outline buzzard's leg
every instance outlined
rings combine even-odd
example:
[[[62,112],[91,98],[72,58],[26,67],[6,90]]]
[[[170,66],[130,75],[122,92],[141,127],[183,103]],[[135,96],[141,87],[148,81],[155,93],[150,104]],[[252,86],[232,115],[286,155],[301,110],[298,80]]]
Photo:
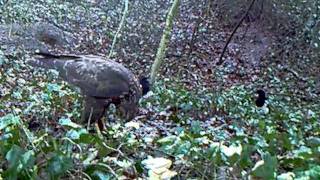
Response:
[[[102,131],[104,128],[104,123],[102,122],[102,118],[105,112],[105,105],[100,101],[94,98],[88,97],[86,97],[84,101],[84,107],[82,117],[82,121],[89,124],[88,125],[88,126],[93,123],[98,122],[99,129]]]

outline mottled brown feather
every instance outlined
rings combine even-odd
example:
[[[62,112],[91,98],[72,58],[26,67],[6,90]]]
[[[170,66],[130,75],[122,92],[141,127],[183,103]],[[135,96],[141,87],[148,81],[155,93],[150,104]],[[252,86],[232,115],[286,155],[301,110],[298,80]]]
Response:
[[[48,69],[56,69],[64,80],[80,88],[85,97],[83,117],[82,117],[86,122],[91,113],[91,123],[101,119],[105,111],[105,108],[109,106],[110,103],[114,103],[124,114],[126,118],[130,119],[134,117],[138,109],[138,102],[142,95],[140,84],[133,74],[129,70],[119,63],[104,58],[99,56],[87,55],[80,56],[72,55],[55,55],[42,53],[38,53],[34,58],[29,61],[29,64],[33,66],[42,67]],[[113,102],[114,98],[118,101]]]

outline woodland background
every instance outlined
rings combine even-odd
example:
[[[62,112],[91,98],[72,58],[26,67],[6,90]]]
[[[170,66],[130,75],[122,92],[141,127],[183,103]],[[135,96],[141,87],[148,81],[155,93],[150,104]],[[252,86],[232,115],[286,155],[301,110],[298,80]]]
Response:
[[[36,49],[60,53],[110,55],[112,59],[123,64],[137,75],[149,76],[164,28],[167,14],[173,2],[165,0],[142,0],[130,1],[123,25],[111,52],[113,40],[122,18],[126,1],[110,0],[66,0],[0,0],[0,167],[0,179],[162,179],[320,179],[320,105],[319,101],[320,87],[320,17],[320,1],[276,0],[256,0],[229,43],[221,65],[217,64],[227,40],[252,1],[244,0],[181,0],[174,22],[169,45],[157,79],[151,92],[140,101],[140,113],[133,121],[124,122],[115,115],[114,108],[109,108],[107,135],[87,132],[84,126],[76,123],[80,118],[82,96],[76,89],[60,79],[56,71],[46,71],[33,69],[25,63]],[[257,108],[254,103],[254,94],[257,89],[265,89],[269,100],[264,108]]]

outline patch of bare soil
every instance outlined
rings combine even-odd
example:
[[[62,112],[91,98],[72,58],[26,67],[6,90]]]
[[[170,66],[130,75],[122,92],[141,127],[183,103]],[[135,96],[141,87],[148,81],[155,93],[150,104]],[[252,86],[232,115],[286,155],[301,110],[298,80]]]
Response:
[[[43,52],[47,52],[51,49],[55,48],[57,50],[63,51],[65,52],[69,50],[71,46],[72,46],[76,43],[76,39],[71,34],[66,32],[51,24],[45,23],[35,23],[37,24],[27,25],[16,24],[6,25],[0,25],[0,45],[5,54],[14,54],[14,51],[19,48],[24,50],[33,52],[36,50],[40,50]]]

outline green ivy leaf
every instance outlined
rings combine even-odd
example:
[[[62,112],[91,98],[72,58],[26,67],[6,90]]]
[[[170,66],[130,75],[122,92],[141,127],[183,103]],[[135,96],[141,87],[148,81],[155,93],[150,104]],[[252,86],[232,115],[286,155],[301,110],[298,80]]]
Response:
[[[23,152],[22,148],[16,145],[13,145],[9,151],[7,152],[6,156],[6,160],[7,160],[9,164],[9,168],[8,169],[4,174],[4,176],[8,179],[17,179],[18,175],[22,168],[22,165],[20,159]]]
[[[311,137],[307,139],[307,144],[312,147],[319,147],[320,145],[320,138],[318,137]]]
[[[198,121],[192,121],[191,126],[191,131],[193,134],[200,135],[201,130],[202,132],[201,123]]]
[[[264,178],[265,179],[275,179],[277,165],[277,161],[276,157],[271,156],[269,153],[267,153],[262,156],[262,160],[261,160],[257,162],[252,170],[252,175],[256,177]]]
[[[5,56],[3,52],[3,51],[0,50],[0,66],[8,62],[8,60]]]
[[[96,178],[94,179],[103,180],[107,180],[112,179],[112,175],[111,177],[109,173],[97,170],[93,172],[92,176]]]
[[[47,86],[47,90],[50,92],[59,92],[61,88],[61,86],[55,83],[48,83]]]
[[[8,114],[5,116],[0,118],[0,130],[1,130],[7,127],[7,126],[14,125],[18,125],[20,122],[20,118],[17,116],[12,115],[14,114]]]
[[[6,155],[6,159],[9,163],[9,169],[15,169],[17,174],[18,172],[19,174],[19,172],[21,168],[21,165],[19,169],[18,166],[22,164],[21,163],[20,158],[21,160],[21,154],[23,154],[23,149],[16,145],[13,145]]]
[[[59,124],[63,126],[68,126],[74,128],[81,128],[82,126],[75,123],[70,120],[70,118],[66,118],[64,117],[59,119]]]
[[[289,173],[284,173],[278,176],[277,175],[277,180],[294,180],[295,178],[295,174],[291,172],[287,172]]]
[[[72,129],[66,133],[66,136],[71,139],[76,140],[80,139],[80,136],[83,134],[87,134],[87,131],[84,129],[76,130]]]
[[[7,160],[9,164],[9,168],[8,169],[4,174],[7,179],[17,179],[18,177],[23,179],[22,177],[24,176],[22,172],[25,171],[31,172],[33,168],[35,161],[34,152],[31,150],[25,152],[22,148],[16,145],[13,145],[6,155],[6,160]]]
[[[30,150],[26,152],[22,155],[21,161],[25,169],[26,168],[30,168],[34,165],[35,161],[34,152],[33,150]]]
[[[16,99],[22,100],[20,99],[22,99],[22,95],[20,91],[16,91],[14,92],[13,92],[11,96]]]
[[[294,178],[298,180],[313,179],[311,180],[316,179],[320,179],[320,165],[315,165],[314,164],[310,165],[311,167],[307,170],[297,173],[298,178]]]
[[[52,158],[48,161],[48,165],[47,170],[50,175],[52,178],[56,178],[63,174],[69,170],[73,167],[73,163],[71,158],[64,156],[66,155],[62,155],[55,153],[54,153]]]

